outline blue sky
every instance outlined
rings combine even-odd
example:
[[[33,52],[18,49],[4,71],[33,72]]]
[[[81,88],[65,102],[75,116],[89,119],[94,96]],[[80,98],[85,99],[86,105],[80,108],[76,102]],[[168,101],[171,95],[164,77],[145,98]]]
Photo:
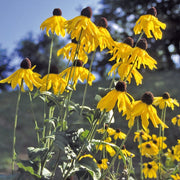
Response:
[[[75,17],[80,15],[81,9],[90,6],[93,11],[93,15],[97,11],[97,7],[99,0],[1,0],[0,13],[0,20],[1,24],[0,31],[0,41],[1,47],[7,49],[8,53],[11,53],[21,39],[27,36],[28,32],[33,32],[35,36],[41,33],[40,24],[46,19],[51,16],[52,16],[52,12],[54,8],[60,8],[62,11],[62,16],[67,19],[71,19]]]

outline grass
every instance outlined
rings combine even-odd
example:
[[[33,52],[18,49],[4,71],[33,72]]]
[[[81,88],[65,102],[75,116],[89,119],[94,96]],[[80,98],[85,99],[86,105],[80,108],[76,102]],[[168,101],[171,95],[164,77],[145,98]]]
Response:
[[[18,92],[14,91],[12,92],[4,92],[0,94],[0,153],[0,174],[6,174],[10,173],[10,167],[12,151],[12,146],[13,126],[17,97]],[[127,87],[127,91],[137,100],[141,97],[143,93],[147,91],[151,91],[155,96],[161,96],[165,91],[169,92],[172,98],[176,98],[180,103],[180,93],[179,95],[180,83],[179,79],[180,77],[180,72],[176,71],[156,71],[154,72],[149,72],[143,73],[143,84],[138,87],[133,83]],[[19,116],[17,128],[17,139],[16,148],[17,154],[20,154],[19,158],[23,159],[27,158],[26,151],[27,147],[36,145],[36,136],[34,128],[33,116],[32,112],[28,93],[22,93],[20,105]],[[175,110],[171,112],[168,108],[167,114],[166,121],[170,128],[164,133],[168,138],[168,142],[170,146],[175,144],[177,139],[179,135],[179,131],[177,127],[173,126],[170,121],[172,117],[180,113],[179,108],[175,108]],[[95,107],[97,102],[93,99],[98,92],[98,87],[108,88],[111,80],[103,80],[95,83],[94,82],[92,87],[88,87],[87,96],[85,103],[85,105],[89,105]],[[33,106],[36,118],[39,124],[42,124],[43,116],[43,102],[39,99],[35,99]],[[84,90],[84,85],[78,85],[76,90],[73,94],[73,100],[77,103],[81,104]],[[116,123],[116,127],[120,127],[124,132],[127,132],[127,121],[122,119],[118,118]],[[128,145],[132,152],[136,145],[130,141]],[[156,130],[153,131],[156,132]]]

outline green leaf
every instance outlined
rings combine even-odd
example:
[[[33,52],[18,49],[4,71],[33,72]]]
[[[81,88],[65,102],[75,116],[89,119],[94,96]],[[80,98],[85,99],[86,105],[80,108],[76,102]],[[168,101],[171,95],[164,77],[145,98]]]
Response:
[[[64,151],[64,149],[69,143],[67,139],[67,137],[65,133],[66,132],[57,132],[55,135],[55,139],[54,143],[57,147],[63,151]]]
[[[18,162],[17,164],[19,168],[23,169],[25,172],[29,172],[30,174],[35,176],[39,178],[41,178],[41,176],[35,173],[33,167],[32,168],[33,164],[31,167],[29,162],[29,166],[25,166],[22,162]],[[26,162],[26,164],[27,164],[27,163]]]
[[[28,155],[31,161],[36,162],[40,162],[43,158],[44,157],[48,150],[48,148],[39,148],[29,147],[27,148],[28,154]]]
[[[89,172],[93,179],[94,180],[99,180],[101,176],[101,173],[99,168],[98,168],[96,163],[92,158],[86,157],[87,158],[82,158],[79,162],[81,168],[85,169]]]
[[[98,90],[98,94],[102,97],[106,95],[106,94],[112,90],[112,88],[105,88],[99,87]]]
[[[100,101],[102,97],[100,95],[96,94],[95,99],[98,103]]]
[[[89,130],[87,130],[83,131],[80,135],[80,139],[83,141],[86,139],[89,133]]]

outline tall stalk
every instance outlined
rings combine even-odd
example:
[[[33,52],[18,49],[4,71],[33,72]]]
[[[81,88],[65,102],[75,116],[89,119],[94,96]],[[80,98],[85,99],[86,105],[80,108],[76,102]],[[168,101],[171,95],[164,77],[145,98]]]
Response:
[[[88,75],[85,87],[83,97],[81,110],[80,115],[82,115],[83,110],[85,102],[87,90],[89,77],[92,69],[92,65],[95,57],[96,51],[96,49],[93,53],[93,54],[90,64]]]
[[[18,115],[19,107],[21,96],[21,89],[23,85],[23,79],[21,82],[21,85],[19,89],[17,101],[15,115],[14,123],[13,136],[13,141],[12,156],[12,174],[14,173],[14,169],[16,157],[15,147],[16,143],[16,131],[17,125]]]
[[[140,151],[140,170],[141,180],[145,179],[144,178],[143,173],[143,158],[141,153],[142,149],[141,147],[139,151]],[[138,133],[140,129],[139,126],[139,119],[137,119],[137,131]],[[139,136],[139,145],[143,144],[142,143],[142,138],[143,137]]]
[[[52,59],[53,47],[54,38],[54,34],[52,34],[52,37],[50,47],[49,60],[48,67],[48,71],[46,83],[46,92],[47,90],[48,83],[50,71]],[[44,118],[44,122],[42,136],[44,140],[46,133],[46,123],[45,122],[47,114],[46,113],[46,108],[47,96],[45,96],[44,99],[45,99],[44,102],[44,116],[43,114]]]
[[[50,47],[49,60],[48,67],[48,71],[46,83],[46,91],[47,89],[47,88],[49,77],[51,65],[52,59],[53,48],[54,40],[54,34],[52,34],[52,37]]]

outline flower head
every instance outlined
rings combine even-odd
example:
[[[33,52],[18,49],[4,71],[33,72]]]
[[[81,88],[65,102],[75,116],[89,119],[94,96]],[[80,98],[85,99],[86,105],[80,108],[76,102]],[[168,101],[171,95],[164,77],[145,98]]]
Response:
[[[125,42],[114,42],[115,44],[114,43],[114,48],[107,52],[109,53],[113,56],[108,60],[111,61],[116,60],[116,62],[119,62],[120,60],[124,61],[125,58],[126,60],[129,56],[132,50],[134,45],[134,41],[131,37],[127,37],[124,41]]]
[[[76,89],[76,85],[79,79],[81,82],[85,82],[83,81],[88,80],[88,84],[91,85],[92,85],[92,81],[96,80],[95,79],[95,77],[91,72],[90,74],[89,70],[83,67],[82,68],[83,62],[80,60],[75,60],[72,67],[70,67],[66,69],[59,74],[61,78],[62,77],[66,76],[65,77],[66,82],[67,81],[69,81],[67,80],[72,81],[73,85],[73,88]]]
[[[163,142],[168,138],[164,137],[160,136],[161,137],[157,137],[157,135],[153,134],[152,135],[152,139],[151,140],[154,144],[158,146],[159,150],[166,149],[167,147],[167,145]]]
[[[172,175],[170,176],[174,179],[172,180],[180,180],[180,174],[174,174],[176,175]]]
[[[137,44],[137,46],[132,49],[131,54],[126,61],[129,63],[133,63],[135,68],[140,69],[140,68],[142,64],[145,69],[147,65],[150,70],[151,70],[155,68],[155,69],[157,68],[156,65],[157,64],[156,60],[151,57],[147,52],[146,50],[148,46],[147,44],[147,40],[144,38],[142,38]]]
[[[105,147],[105,149],[110,155],[112,158],[116,153],[116,152],[111,145],[107,144],[98,144],[100,145],[96,145],[96,149],[100,150],[101,152]],[[105,142],[110,143],[112,141],[111,137],[107,137],[105,141]]]
[[[116,84],[115,89],[114,89],[111,91],[105,96],[101,99],[97,105],[97,108],[101,110],[101,111],[105,109],[106,111],[107,112],[108,112],[114,108],[117,102],[117,105],[119,112],[123,111],[123,115],[128,115],[131,108],[131,102],[129,98],[130,97],[131,97],[126,91],[126,83],[121,81],[120,81]]]
[[[180,161],[180,144],[179,143],[175,145],[174,150],[174,154],[176,155],[176,159],[179,163]]]
[[[154,36],[156,40],[158,39],[162,39],[162,35],[161,28],[164,29],[166,28],[166,24],[159,21],[157,17],[156,18],[157,12],[155,7],[152,7],[152,8],[148,10],[147,14],[145,15],[140,16],[140,17],[137,21],[135,26],[133,30],[134,30],[135,35],[139,34],[143,32],[145,32],[145,33],[147,37],[147,38],[151,38]],[[153,33],[153,36],[152,35]]]
[[[178,106],[179,108],[179,104],[177,100],[176,99],[172,99],[169,94],[170,93],[166,92],[161,96],[163,97],[154,97],[154,99],[153,103],[155,106],[159,106],[160,109],[164,109],[166,107],[170,107],[173,111],[174,109],[174,105]]]
[[[175,148],[174,150],[175,146],[172,146],[170,150],[170,148],[168,148],[166,153],[165,154],[166,158],[171,160],[172,161],[178,160],[177,161],[179,160],[178,155],[175,150]]]
[[[104,169],[104,170],[108,168],[107,161],[108,163],[108,159],[105,158],[97,161],[97,165],[99,169]]]
[[[66,30],[67,28],[67,34],[68,32],[71,36],[71,39],[76,39],[76,41],[80,42],[82,46],[84,46],[85,51],[89,53],[89,52],[94,51],[99,44],[98,37],[99,39],[99,30],[95,24],[90,19],[92,15],[92,10],[90,7],[86,7],[81,11],[81,15],[74,18],[70,20],[66,21],[65,26]]]
[[[59,36],[60,34],[63,38],[65,35],[65,31],[64,24],[66,20],[65,18],[61,16],[62,14],[62,13],[61,9],[57,8],[53,10],[53,16],[47,19],[41,24],[40,29],[42,29],[42,30],[46,29],[46,33],[49,37],[49,31],[51,30],[52,33],[54,34],[54,33]]]
[[[76,57],[82,61],[83,61],[84,64],[86,64],[88,60],[88,57],[85,51],[84,52],[84,48],[80,43],[79,47],[78,47],[78,43],[77,43],[76,39],[73,39],[71,43],[69,43],[62,48],[57,51],[57,56],[63,55],[63,58],[67,58],[69,60],[73,62],[74,61]],[[78,53],[77,54],[77,49],[78,49]]]
[[[134,142],[137,140],[139,143],[140,139],[141,138],[146,141],[151,139],[151,137],[146,131],[142,130],[139,131],[134,133],[135,134],[134,138]]]
[[[157,178],[157,176],[158,164],[154,161],[150,161],[152,162],[144,163],[143,166],[144,166],[143,171],[145,178]]]
[[[107,132],[109,136],[111,136],[115,134],[116,130],[110,127],[108,127],[107,123],[104,128],[98,129],[97,132],[103,134],[106,132]]]
[[[99,43],[100,51],[101,51],[106,48],[111,49],[112,49],[112,48],[114,45],[114,41],[111,36],[108,30],[107,29],[108,24],[107,23],[107,19],[103,17],[101,17],[97,24],[97,26],[99,30],[100,35],[99,38]]]
[[[141,118],[142,124],[142,128],[143,126],[144,130],[148,130],[147,129],[149,125],[149,118],[156,129],[157,128],[158,128],[159,123],[161,125],[163,129],[169,127],[164,123],[163,123],[159,117],[158,118],[157,111],[153,105],[152,105],[154,97],[152,93],[151,92],[147,92],[142,96],[141,100],[135,101],[132,106],[131,115],[131,117],[129,121],[128,126],[130,127],[134,125],[134,121],[135,117],[140,116]]]
[[[119,128],[117,128],[114,135],[114,140],[120,139],[121,140],[126,138],[126,134],[122,132]]]
[[[147,141],[149,142],[140,143],[142,144],[138,145],[138,147],[140,150],[142,156],[144,156],[148,157],[153,156],[158,154],[159,150],[157,146],[158,145],[156,145],[151,141]]]
[[[131,158],[136,157],[134,156],[136,155],[131,152],[127,150],[125,145],[124,144],[121,150],[124,156],[126,157],[130,157]],[[120,160],[122,158],[120,154],[118,157]]]
[[[56,67],[52,66],[51,65],[51,69],[50,74],[45,75],[42,79],[42,87],[41,85],[40,90],[41,92],[49,90],[52,88],[53,91],[56,96],[59,92],[61,95],[64,91],[67,85],[67,81],[63,79],[63,78],[59,76],[58,71],[58,69]]]
[[[171,120],[174,125],[176,125],[177,124],[180,128],[180,114],[176,115],[178,116],[172,118]]]
[[[26,84],[30,91],[34,90],[33,89],[33,85],[37,87],[38,89],[41,86],[42,82],[42,80],[40,78],[41,75],[35,72],[33,72],[33,70],[35,67],[36,66],[31,67],[31,61],[27,58],[25,58],[21,63],[21,68],[14,72],[13,74],[6,78],[0,81],[0,83],[9,83],[13,89],[17,86],[17,83],[20,87],[22,92],[23,90],[24,92],[23,81]]]
[[[131,82],[131,80],[134,75],[135,80],[137,85],[142,84],[142,81],[143,77],[133,65],[132,63],[124,62],[120,62],[122,61],[115,63],[112,67],[108,74],[108,75],[112,76],[112,73],[115,73],[117,68],[118,72],[119,77],[120,75],[121,80],[125,80],[127,77],[127,80],[130,84]]]

